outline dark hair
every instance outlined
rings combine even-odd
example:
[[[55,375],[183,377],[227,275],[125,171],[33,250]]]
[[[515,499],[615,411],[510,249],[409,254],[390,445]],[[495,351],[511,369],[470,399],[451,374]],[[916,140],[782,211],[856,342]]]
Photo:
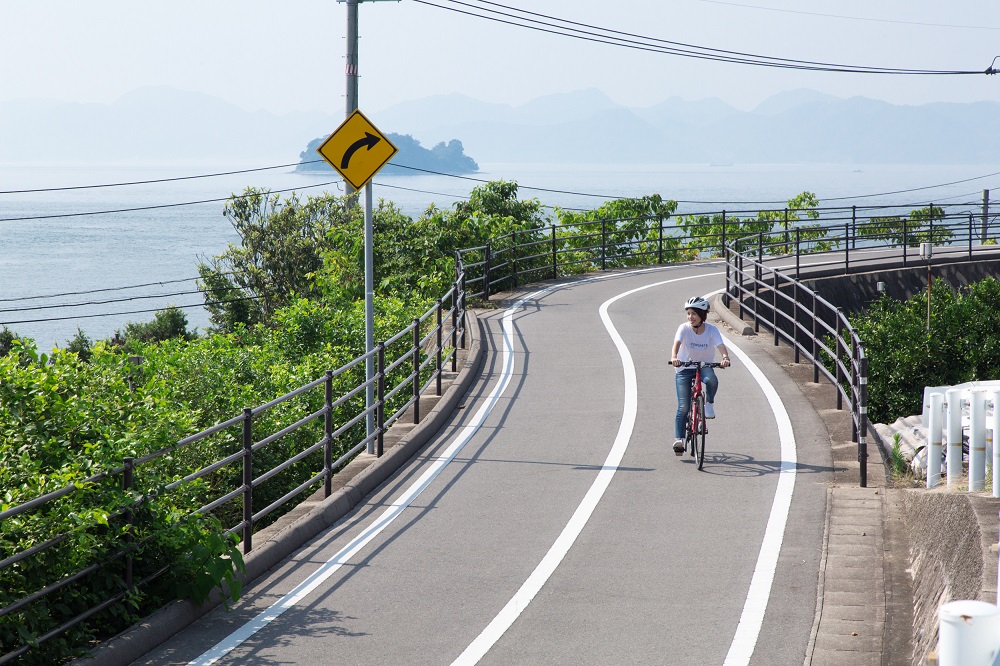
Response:
[[[708,311],[703,309],[695,308],[688,308],[698,314],[702,323],[707,322]]]

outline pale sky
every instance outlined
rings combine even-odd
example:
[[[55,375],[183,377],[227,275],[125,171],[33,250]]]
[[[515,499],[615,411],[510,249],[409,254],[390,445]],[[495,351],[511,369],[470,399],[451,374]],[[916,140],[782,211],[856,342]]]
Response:
[[[177,0],[157,4],[132,0],[0,0],[0,100],[39,98],[106,103],[142,85],[164,85],[216,95],[249,111],[343,110],[346,5],[332,0]],[[545,94],[599,88],[621,105],[645,107],[675,96],[688,100],[716,97],[747,110],[776,92],[804,87],[843,97],[861,95],[900,104],[920,104],[936,101],[1000,101],[1000,76],[893,76],[794,71],[696,60],[587,42],[495,23],[407,0],[362,3],[360,7],[360,108],[375,112],[399,102],[437,94],[461,93],[481,100],[518,105]],[[660,39],[784,58],[894,68],[985,70],[1000,53],[1000,3],[996,0],[818,0],[807,3],[790,0],[500,0],[504,4],[564,19]],[[431,0],[438,4],[467,9],[446,0]],[[502,10],[475,0],[467,3]]]

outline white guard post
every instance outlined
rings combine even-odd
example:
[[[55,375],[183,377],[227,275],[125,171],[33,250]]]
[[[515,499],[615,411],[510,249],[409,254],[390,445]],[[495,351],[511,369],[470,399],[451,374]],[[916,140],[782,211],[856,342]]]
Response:
[[[970,431],[969,442],[969,491],[980,491],[984,489],[985,483],[986,459],[986,395],[984,390],[971,390],[969,396],[969,412],[970,416],[969,427]]]
[[[940,393],[932,393],[929,397],[930,406],[927,423],[928,427],[928,444],[926,470],[926,487],[930,489],[938,486],[941,478],[942,442],[943,427],[942,429],[944,395]]]
[[[939,625],[938,660],[939,666],[995,666],[997,657],[1000,652],[1000,607],[983,601],[964,600],[950,602],[941,606],[939,614],[940,620]]]
[[[1000,498],[1000,467],[1000,446],[997,445],[998,433],[1000,433],[1000,391],[994,390],[989,393],[993,408],[991,418],[990,436],[987,442],[992,444],[992,496],[996,498]]]
[[[947,484],[950,488],[958,484],[962,471],[962,391],[955,389],[950,389],[946,392],[947,408],[946,426],[947,432],[947,445],[946,464]]]

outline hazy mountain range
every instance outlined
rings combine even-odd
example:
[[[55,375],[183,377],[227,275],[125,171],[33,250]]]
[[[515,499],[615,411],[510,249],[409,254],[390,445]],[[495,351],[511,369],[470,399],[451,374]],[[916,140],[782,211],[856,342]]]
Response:
[[[717,99],[686,101],[674,97],[652,107],[628,108],[617,104],[597,89],[545,96],[520,106],[482,102],[459,94],[426,97],[367,114],[381,131],[411,135],[427,146],[459,139],[467,155],[478,162],[599,163],[997,163],[1000,159],[1000,104],[987,102],[902,106],[860,97],[844,99],[805,90],[777,94],[750,111],[741,111]],[[333,131],[343,119],[343,111],[275,115],[264,111],[249,112],[209,95],[158,86],[137,89],[111,104],[85,104],[37,100],[0,102],[0,162],[254,162],[296,162],[310,141]]]

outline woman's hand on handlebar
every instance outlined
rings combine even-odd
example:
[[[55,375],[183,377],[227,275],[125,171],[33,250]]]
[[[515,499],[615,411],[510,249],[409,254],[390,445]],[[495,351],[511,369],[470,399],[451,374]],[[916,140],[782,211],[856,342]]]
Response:
[[[676,358],[672,358],[670,361],[671,365],[675,367],[679,367],[681,366],[681,362],[680,360]]]

